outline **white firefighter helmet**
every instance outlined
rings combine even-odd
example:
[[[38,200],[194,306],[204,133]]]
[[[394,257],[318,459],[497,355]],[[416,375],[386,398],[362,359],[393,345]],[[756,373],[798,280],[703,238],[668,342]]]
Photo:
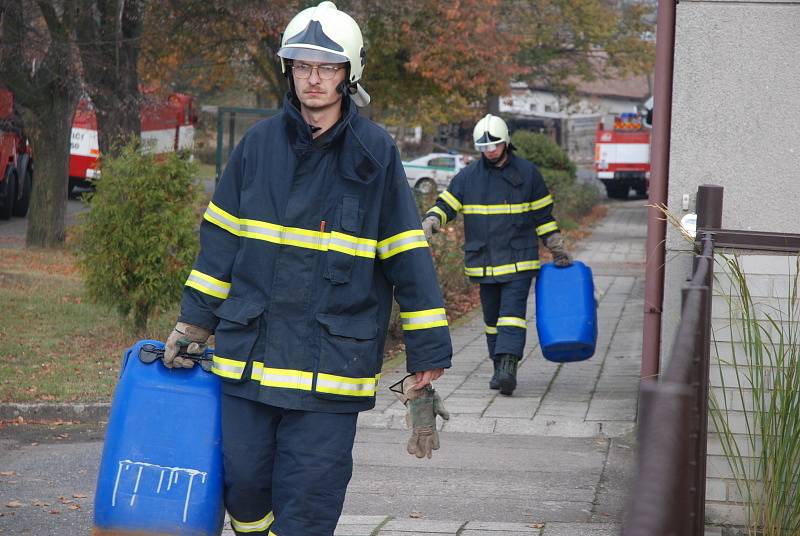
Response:
[[[475,149],[481,152],[494,150],[495,146],[500,143],[504,143],[509,144],[510,140],[507,125],[503,119],[492,114],[488,114],[475,125],[473,132],[473,137]]]
[[[341,63],[349,62],[349,86],[356,86],[357,92],[351,95],[356,104],[363,107],[369,103],[369,96],[358,83],[362,76],[365,60],[365,53],[362,34],[358,25],[352,17],[338,9],[332,1],[323,1],[319,5],[303,10],[290,21],[283,33],[281,47],[278,52],[281,62],[282,72],[287,75],[287,64],[285,60],[301,60],[315,62]]]

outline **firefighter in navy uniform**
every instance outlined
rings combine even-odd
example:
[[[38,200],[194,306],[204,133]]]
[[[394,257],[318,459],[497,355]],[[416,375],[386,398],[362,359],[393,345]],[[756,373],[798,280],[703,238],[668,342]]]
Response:
[[[532,280],[539,268],[538,251],[538,238],[542,238],[546,247],[551,251],[555,266],[568,266],[572,262],[552,214],[553,200],[535,164],[514,156],[507,126],[501,118],[488,114],[477,123],[472,134],[475,147],[483,156],[459,172],[423,219],[423,228],[428,238],[446,224],[454,220],[459,212],[463,213],[465,230],[465,271],[472,281],[479,283],[488,349],[494,365],[494,372],[489,385],[505,395],[511,395],[516,387],[517,366],[522,356],[526,335],[526,305]]]
[[[393,295],[400,306],[409,373],[415,374],[416,389],[432,401],[430,384],[450,366],[452,351],[445,312],[429,250],[396,147],[386,132],[358,114],[355,105],[366,105],[370,97],[359,84],[364,64],[363,40],[357,23],[329,1],[300,12],[287,26],[278,54],[291,87],[281,113],[254,126],[235,148],[201,223],[201,252],[185,285],[179,321],[167,342],[164,359],[168,366],[192,366],[179,352],[197,351],[214,331],[213,372],[222,377],[222,422],[226,504],[235,534],[286,536],[332,536],[340,515],[352,468],[352,452],[358,412],[374,407]],[[419,439],[423,456],[439,444]]]

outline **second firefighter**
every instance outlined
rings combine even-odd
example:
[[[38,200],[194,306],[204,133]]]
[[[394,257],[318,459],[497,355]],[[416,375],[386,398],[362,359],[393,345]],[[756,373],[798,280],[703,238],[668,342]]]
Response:
[[[539,237],[551,252],[555,266],[568,266],[572,261],[566,249],[557,223],[552,214],[553,200],[540,173],[534,164],[514,155],[506,123],[499,117],[488,114],[476,124],[473,134],[474,146],[483,156],[457,174],[423,219],[423,228],[428,238],[442,227],[456,218],[459,212],[464,216],[465,238],[465,273],[474,282],[479,283],[488,350],[494,365],[494,372],[489,385],[505,395],[511,395],[516,387],[517,366],[522,357],[526,336],[526,305],[532,281],[539,269],[538,242]]]

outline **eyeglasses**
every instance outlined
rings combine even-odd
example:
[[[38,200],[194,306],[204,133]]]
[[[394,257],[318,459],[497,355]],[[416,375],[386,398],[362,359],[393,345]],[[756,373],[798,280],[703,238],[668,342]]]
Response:
[[[320,79],[325,80],[330,80],[334,78],[336,74],[342,67],[334,65],[320,65],[316,66],[303,63],[292,64],[292,69],[294,74],[297,78],[304,79],[309,78],[314,69],[316,69]]]

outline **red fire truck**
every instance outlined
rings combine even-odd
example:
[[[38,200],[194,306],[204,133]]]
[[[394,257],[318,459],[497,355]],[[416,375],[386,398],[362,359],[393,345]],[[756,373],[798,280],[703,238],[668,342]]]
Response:
[[[13,94],[0,85],[0,220],[7,220],[13,216],[23,217],[27,214],[31,195],[34,168],[31,149],[23,132],[21,119],[15,112]]]
[[[631,188],[640,196],[647,195],[650,171],[650,131],[646,118],[637,113],[624,113],[614,118],[614,129],[605,129],[603,123],[599,123],[596,133],[595,144],[594,169],[599,180],[604,183],[609,198],[624,199],[628,197]]]
[[[197,120],[193,97],[179,93],[170,94],[165,103],[147,91],[145,102],[141,108],[141,137],[144,150],[158,154],[191,148],[194,142],[194,130]],[[72,128],[69,170],[69,184],[70,192],[77,186],[87,186],[100,175],[98,158],[99,152],[96,115],[91,100],[82,97],[76,110]]]

